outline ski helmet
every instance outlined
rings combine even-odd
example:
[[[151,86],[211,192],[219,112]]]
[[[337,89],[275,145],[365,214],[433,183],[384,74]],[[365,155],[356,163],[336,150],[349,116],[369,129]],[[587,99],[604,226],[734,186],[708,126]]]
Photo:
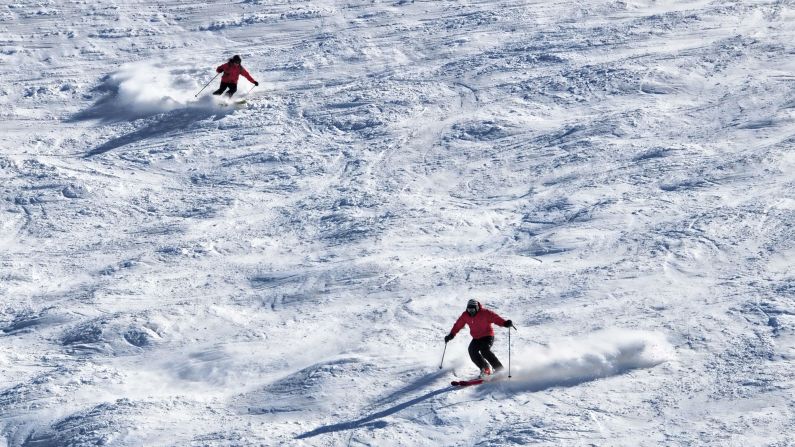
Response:
[[[467,304],[467,308],[466,309],[467,313],[471,316],[473,316],[479,311],[481,307],[479,302],[473,299],[470,299]]]
[[[239,55],[235,55],[229,60],[232,62],[240,64],[241,62],[241,58]]]

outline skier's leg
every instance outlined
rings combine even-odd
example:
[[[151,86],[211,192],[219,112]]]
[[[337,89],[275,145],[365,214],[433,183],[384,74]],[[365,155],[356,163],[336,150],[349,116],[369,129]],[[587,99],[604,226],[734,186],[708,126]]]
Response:
[[[482,347],[481,352],[483,356],[491,365],[494,368],[495,372],[504,369],[504,367],[496,356],[491,350],[494,341],[494,337],[483,337],[485,342]]]
[[[468,349],[469,354],[471,359],[476,365],[481,370],[489,365],[480,353],[481,347],[480,339],[473,339],[470,343]]]
[[[221,82],[219,89],[213,92],[213,95],[221,95],[226,89],[230,85],[224,82]]]
[[[237,84],[230,84],[232,83],[228,84],[229,88],[227,95],[231,98],[236,91],[237,89]]]

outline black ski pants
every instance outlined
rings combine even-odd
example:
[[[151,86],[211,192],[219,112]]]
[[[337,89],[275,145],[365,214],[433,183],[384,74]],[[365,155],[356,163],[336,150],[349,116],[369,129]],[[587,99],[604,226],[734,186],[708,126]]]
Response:
[[[469,345],[468,349],[471,360],[481,369],[482,369],[490,365],[496,371],[503,369],[503,366],[496,356],[491,350],[494,340],[494,336],[487,336],[477,339],[473,339]]]
[[[219,95],[223,94],[226,89],[228,88],[228,90],[227,95],[230,97],[236,92],[237,88],[237,84],[235,83],[231,83],[221,82],[220,87],[219,89],[213,92],[213,95]]]

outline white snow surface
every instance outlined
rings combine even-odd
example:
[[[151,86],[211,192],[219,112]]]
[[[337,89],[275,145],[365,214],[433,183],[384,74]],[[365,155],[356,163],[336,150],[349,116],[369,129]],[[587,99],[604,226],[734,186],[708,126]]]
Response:
[[[17,0],[0,3],[0,420],[0,446],[512,446],[794,446],[795,238],[795,4],[789,0],[274,1],[201,2],[180,0]],[[511,377],[456,390],[448,382],[477,375],[467,355],[467,329],[449,343],[440,369],[445,336],[471,297],[517,323],[510,340]],[[209,93],[217,87],[214,69],[236,53],[261,86],[241,79],[239,94],[247,106],[223,106]],[[508,331],[498,327],[494,351],[508,365]]]

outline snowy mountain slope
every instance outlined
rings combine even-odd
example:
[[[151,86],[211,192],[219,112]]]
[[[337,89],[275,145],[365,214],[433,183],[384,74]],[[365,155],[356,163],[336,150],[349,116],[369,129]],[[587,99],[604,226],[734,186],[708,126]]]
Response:
[[[91,2],[22,0],[0,6],[0,115],[0,189],[0,446],[97,445],[788,445],[792,443],[793,237],[794,8],[790,1],[304,2],[243,1],[232,5],[175,1]],[[469,298],[477,298],[519,326],[512,336],[512,379],[471,389],[453,390],[448,381],[477,373],[466,356],[467,333],[449,343],[443,370],[438,369],[445,335]],[[245,109],[221,106],[199,89],[213,78],[215,67],[237,52],[258,82]],[[494,351],[507,361],[507,332],[500,329]],[[241,97],[252,88],[244,79]]]

